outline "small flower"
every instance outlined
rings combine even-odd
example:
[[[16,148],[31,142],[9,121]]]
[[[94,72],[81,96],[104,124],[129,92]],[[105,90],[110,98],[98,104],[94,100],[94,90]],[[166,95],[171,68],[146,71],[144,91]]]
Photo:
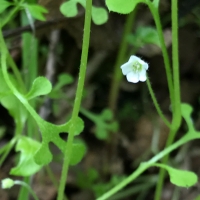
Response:
[[[6,178],[2,180],[2,188],[5,189],[9,189],[10,188],[15,184],[13,180],[9,178]]]
[[[128,62],[124,64],[121,66],[122,72],[125,76],[126,75],[128,81],[131,82],[136,83],[140,81],[145,82],[147,78],[146,75],[146,71],[148,68],[149,67],[147,63],[140,59],[139,57],[135,56],[131,56]]]

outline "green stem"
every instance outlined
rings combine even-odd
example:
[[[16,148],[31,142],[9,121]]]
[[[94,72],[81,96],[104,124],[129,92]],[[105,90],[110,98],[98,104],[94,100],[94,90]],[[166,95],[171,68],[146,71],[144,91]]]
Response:
[[[65,151],[64,154],[64,160],[61,177],[58,194],[57,200],[63,200],[63,195],[65,187],[66,179],[68,172],[70,159],[72,151],[72,147],[73,143],[76,122],[80,108],[82,96],[84,85],[86,71],[87,65],[88,54],[90,35],[91,20],[92,0],[86,0],[86,9],[84,27],[83,42],[82,47],[82,51],[80,69],[78,83],[75,100],[72,115],[71,121],[72,119],[72,125],[70,126],[68,138]]]
[[[39,198],[37,196],[28,184],[24,182],[17,180],[13,182],[17,185],[21,185],[25,187],[31,194],[35,200],[39,200]]]
[[[12,140],[1,149],[1,153],[0,154],[3,153],[0,159],[0,165],[1,167],[3,163],[7,156],[10,152],[15,144],[17,140],[17,137],[14,137]]]
[[[19,192],[17,200],[22,200],[29,199],[29,192],[30,194],[29,189],[28,191],[26,187],[21,187],[20,190],[20,192]],[[28,177],[24,177],[23,179],[23,183],[26,183],[24,184],[29,185],[31,182],[31,177],[30,176]]]
[[[9,54],[3,38],[2,30],[0,30],[0,44],[1,60],[1,64],[3,76],[5,80],[6,83],[12,92],[25,107],[30,113],[37,122],[39,125],[43,120],[41,118],[31,106],[28,101],[15,87],[11,81],[8,74],[7,69],[6,61],[8,54]]]
[[[18,68],[15,63],[13,59],[10,54],[8,54],[7,61],[8,61],[8,65],[10,65],[11,69],[12,69],[17,81],[18,81],[19,85],[20,85],[20,89],[24,92],[26,92],[26,88],[22,79],[20,71],[19,72]]]
[[[178,26],[177,7],[177,0],[172,0],[172,49],[172,56],[173,68],[174,88],[174,98],[173,115],[172,125],[171,129],[166,145],[166,147],[170,146],[174,141],[178,129],[179,129],[181,121],[181,109],[180,90],[179,70],[179,64],[178,45]],[[155,194],[155,200],[159,200],[160,198],[164,180],[166,174],[164,170],[165,169],[161,169],[159,174],[159,178]],[[167,155],[163,158],[162,163],[166,164],[167,163],[169,159],[169,155]]]
[[[59,186],[57,179],[56,180],[55,176],[52,171],[50,167],[49,166],[48,164],[45,168],[47,173],[47,174],[52,182],[55,188],[58,190],[58,186]],[[63,200],[68,200],[68,199],[64,194]]]
[[[155,22],[158,33],[159,38],[161,46],[161,48],[163,56],[165,68],[167,79],[169,91],[170,99],[171,105],[172,103],[172,109],[174,106],[174,93],[173,82],[171,69],[170,65],[169,58],[163,35],[162,27],[161,23],[158,9],[159,5],[159,1],[154,0],[154,2],[152,2],[149,0],[147,2],[147,4],[152,14]]]
[[[150,81],[149,80],[148,75],[147,78],[147,83],[148,89],[154,104],[157,111],[161,118],[168,127],[170,128],[171,126],[170,122],[168,121],[164,115],[163,116],[162,110],[161,110],[156,98],[152,88],[151,85]]]
[[[173,120],[173,125],[176,130],[180,127],[181,119],[181,107],[180,90],[180,86],[179,67],[179,62],[178,43],[178,12],[177,10],[178,0],[172,0],[171,5],[172,3],[172,56],[173,70],[174,88],[174,104],[173,115],[174,113]]]
[[[192,137],[188,134],[184,136],[179,140],[173,144],[169,147],[165,149],[156,155],[148,161],[146,162],[141,163],[139,167],[138,167],[136,171],[135,171],[128,177],[120,183],[97,199],[98,200],[105,200],[107,199],[116,193],[134,180],[140,175],[147,169],[150,167],[159,160],[170,153],[171,152],[176,149],[180,146],[189,141],[200,137],[198,134],[194,134]]]
[[[119,85],[121,80],[123,76],[120,67],[120,65],[124,62],[125,56],[127,52],[128,43],[126,39],[127,35],[131,32],[133,25],[136,13],[136,9],[133,11],[127,16],[123,34],[121,43],[119,49],[116,62],[114,68],[114,72],[112,81],[111,86],[109,97],[109,108],[113,111],[115,111],[116,107],[116,103],[118,98],[119,89]]]

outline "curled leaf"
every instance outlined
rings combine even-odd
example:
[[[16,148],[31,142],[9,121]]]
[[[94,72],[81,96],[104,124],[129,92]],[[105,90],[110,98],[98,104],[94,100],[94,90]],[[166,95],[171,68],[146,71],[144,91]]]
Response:
[[[10,173],[11,175],[22,176],[30,176],[34,174],[41,169],[42,166],[35,163],[34,158],[34,156],[36,152],[39,148],[40,147],[40,143],[30,138],[26,137],[23,137],[19,139],[16,146],[16,151],[20,151],[20,158],[19,162],[17,166],[11,169]]]

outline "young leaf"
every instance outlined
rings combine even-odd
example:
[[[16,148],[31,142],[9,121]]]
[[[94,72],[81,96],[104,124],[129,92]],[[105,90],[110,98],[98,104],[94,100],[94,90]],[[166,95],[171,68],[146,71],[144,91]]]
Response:
[[[158,34],[155,28],[149,27],[138,27],[135,33],[136,34],[132,34],[127,37],[128,42],[133,45],[137,47],[138,48],[139,48],[145,45],[146,44],[154,44],[158,46],[160,46],[159,37],[158,39]]]
[[[105,120],[112,120],[113,116],[113,114],[111,110],[109,109],[104,109],[101,114],[101,118]]]
[[[88,171],[77,171],[77,175],[76,178],[77,176],[76,182],[79,187],[83,189],[91,189],[93,186],[95,181],[99,178],[99,174],[97,170],[94,168],[90,168],[88,169],[86,170]]]
[[[16,151],[20,151],[20,158],[19,162],[17,166],[11,169],[10,173],[11,175],[22,176],[30,176],[33,174],[34,174],[40,170],[42,166],[35,163],[34,158],[33,158],[36,152],[39,148],[40,147],[40,143],[30,138],[23,136],[18,141],[16,147]]]
[[[180,187],[185,187],[187,188],[192,186],[197,183],[198,179],[197,175],[194,173],[190,171],[182,170],[175,169],[169,166],[162,164],[155,163],[154,165],[158,167],[159,167],[163,168],[167,170],[169,174],[171,183],[172,183]]]
[[[78,13],[77,7],[76,5],[76,1],[66,1],[68,2],[64,2],[60,7],[60,11],[64,16],[69,17],[75,17]]]
[[[93,22],[97,25],[101,25],[107,22],[108,18],[108,16],[107,11],[103,8],[98,8],[93,6],[92,9],[92,18]]]
[[[77,15],[78,14],[77,3],[80,3],[85,9],[86,3],[86,1],[84,0],[71,0],[66,2],[65,2],[61,5],[60,10],[63,15],[67,17],[73,17]],[[99,8],[92,6],[92,19],[95,24],[98,25],[104,24],[107,21],[108,17],[107,11],[103,8]]]
[[[46,20],[44,16],[42,15],[49,12],[48,11],[46,8],[45,8],[39,5],[34,5],[29,4],[25,5],[25,6],[33,17],[38,20],[44,21]]]
[[[3,0],[1,0],[0,3],[0,14],[5,10],[7,10],[5,9],[12,5],[10,2]]]
[[[30,100],[31,99],[37,96],[49,94],[48,93],[51,91],[52,87],[51,83],[47,78],[43,77],[37,77],[34,81],[31,88],[29,92],[26,96],[26,98]]]
[[[60,89],[65,85],[72,83],[74,80],[72,76],[68,74],[64,74],[64,73],[60,75],[59,74],[58,81],[54,87],[53,86],[53,90],[59,90]]]
[[[107,139],[109,135],[109,132],[116,132],[118,129],[118,124],[117,122],[113,120],[113,115],[110,109],[104,109],[101,114],[97,115],[98,114],[94,114],[82,108],[81,109],[81,113],[82,113],[87,117],[94,122],[96,126],[94,131],[97,138],[103,140]]]
[[[83,142],[79,141],[73,144],[72,154],[70,160],[70,165],[75,165],[79,163],[82,159],[84,156],[86,152],[86,146]]]
[[[123,14],[127,14],[134,10],[134,9],[138,3],[143,2],[142,0],[106,0],[106,4],[109,10],[110,11],[111,11]]]

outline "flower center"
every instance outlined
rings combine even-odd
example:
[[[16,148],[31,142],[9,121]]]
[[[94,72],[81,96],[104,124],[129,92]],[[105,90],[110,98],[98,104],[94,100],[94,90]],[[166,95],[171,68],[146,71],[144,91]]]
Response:
[[[141,71],[142,69],[142,64],[140,62],[136,61],[137,62],[134,62],[132,67],[134,72],[137,73]]]

